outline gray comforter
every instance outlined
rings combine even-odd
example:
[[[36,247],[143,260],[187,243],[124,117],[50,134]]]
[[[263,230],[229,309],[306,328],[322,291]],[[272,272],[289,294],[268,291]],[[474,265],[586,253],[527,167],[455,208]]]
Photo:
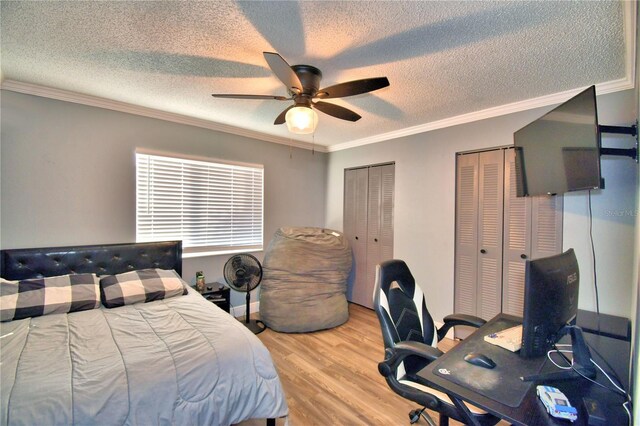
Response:
[[[113,309],[105,308],[67,314],[50,315],[0,324],[1,390],[1,424],[49,425],[53,424],[147,425],[154,424],[195,425],[226,425],[251,418],[281,417],[287,415],[288,409],[279,378],[267,350],[261,342],[238,321],[190,289],[190,294],[154,302],[137,304]]]

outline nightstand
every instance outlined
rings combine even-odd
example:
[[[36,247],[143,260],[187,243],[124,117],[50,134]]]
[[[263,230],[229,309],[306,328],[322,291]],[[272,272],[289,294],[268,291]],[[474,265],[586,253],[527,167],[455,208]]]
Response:
[[[218,283],[209,283],[204,287],[207,289],[212,288],[212,290],[206,290],[202,295],[205,299],[215,304],[222,309],[229,313],[230,311],[230,288],[222,285]],[[220,289],[221,285],[223,287]]]

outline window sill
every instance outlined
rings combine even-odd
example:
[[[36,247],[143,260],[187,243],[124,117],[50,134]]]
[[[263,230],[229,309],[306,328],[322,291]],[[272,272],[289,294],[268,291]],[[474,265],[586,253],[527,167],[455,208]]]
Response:
[[[246,248],[244,249],[218,250],[205,251],[201,252],[191,252],[191,253],[183,251],[182,257],[183,259],[213,256],[223,255],[227,255],[240,253],[244,253],[259,252],[263,251],[263,248]]]

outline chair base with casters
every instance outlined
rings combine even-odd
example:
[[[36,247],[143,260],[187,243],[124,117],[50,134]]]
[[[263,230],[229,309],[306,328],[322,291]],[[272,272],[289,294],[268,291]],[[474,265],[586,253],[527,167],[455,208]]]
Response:
[[[417,372],[439,357],[442,353],[436,346],[451,328],[459,325],[477,327],[484,325],[485,321],[475,316],[459,314],[449,315],[443,319],[444,324],[439,330],[435,325],[428,311],[421,288],[417,285],[406,264],[400,260],[390,260],[377,265],[374,295],[374,307],[380,323],[385,347],[385,359],[378,364],[378,370],[392,390],[401,396],[418,404],[425,408],[413,410],[408,414],[411,424],[423,417],[430,425],[435,426],[434,422],[424,409],[428,409],[439,413],[439,425],[446,426],[449,418],[473,425],[493,425],[500,419],[474,406],[451,398],[446,394],[430,387],[417,376]]]

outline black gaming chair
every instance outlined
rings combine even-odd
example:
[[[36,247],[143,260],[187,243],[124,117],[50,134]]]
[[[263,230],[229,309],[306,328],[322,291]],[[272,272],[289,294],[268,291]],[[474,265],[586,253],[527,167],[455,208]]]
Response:
[[[416,283],[405,262],[401,260],[390,260],[377,265],[374,295],[374,308],[380,322],[385,348],[385,360],[379,363],[379,371],[384,377],[392,390],[403,397],[419,404],[424,408],[409,412],[410,423],[414,423],[422,416],[430,425],[434,426],[433,420],[423,411],[427,408],[439,412],[441,426],[448,425],[449,418],[467,423],[467,416],[471,416],[474,422],[484,425],[494,425],[499,419],[470,404],[465,404],[465,413],[461,412],[446,394],[420,383],[416,373],[443,353],[435,346],[453,326],[460,325],[479,327],[486,322],[475,316],[456,314],[445,317],[443,326],[437,330],[427,309],[422,290]]]

